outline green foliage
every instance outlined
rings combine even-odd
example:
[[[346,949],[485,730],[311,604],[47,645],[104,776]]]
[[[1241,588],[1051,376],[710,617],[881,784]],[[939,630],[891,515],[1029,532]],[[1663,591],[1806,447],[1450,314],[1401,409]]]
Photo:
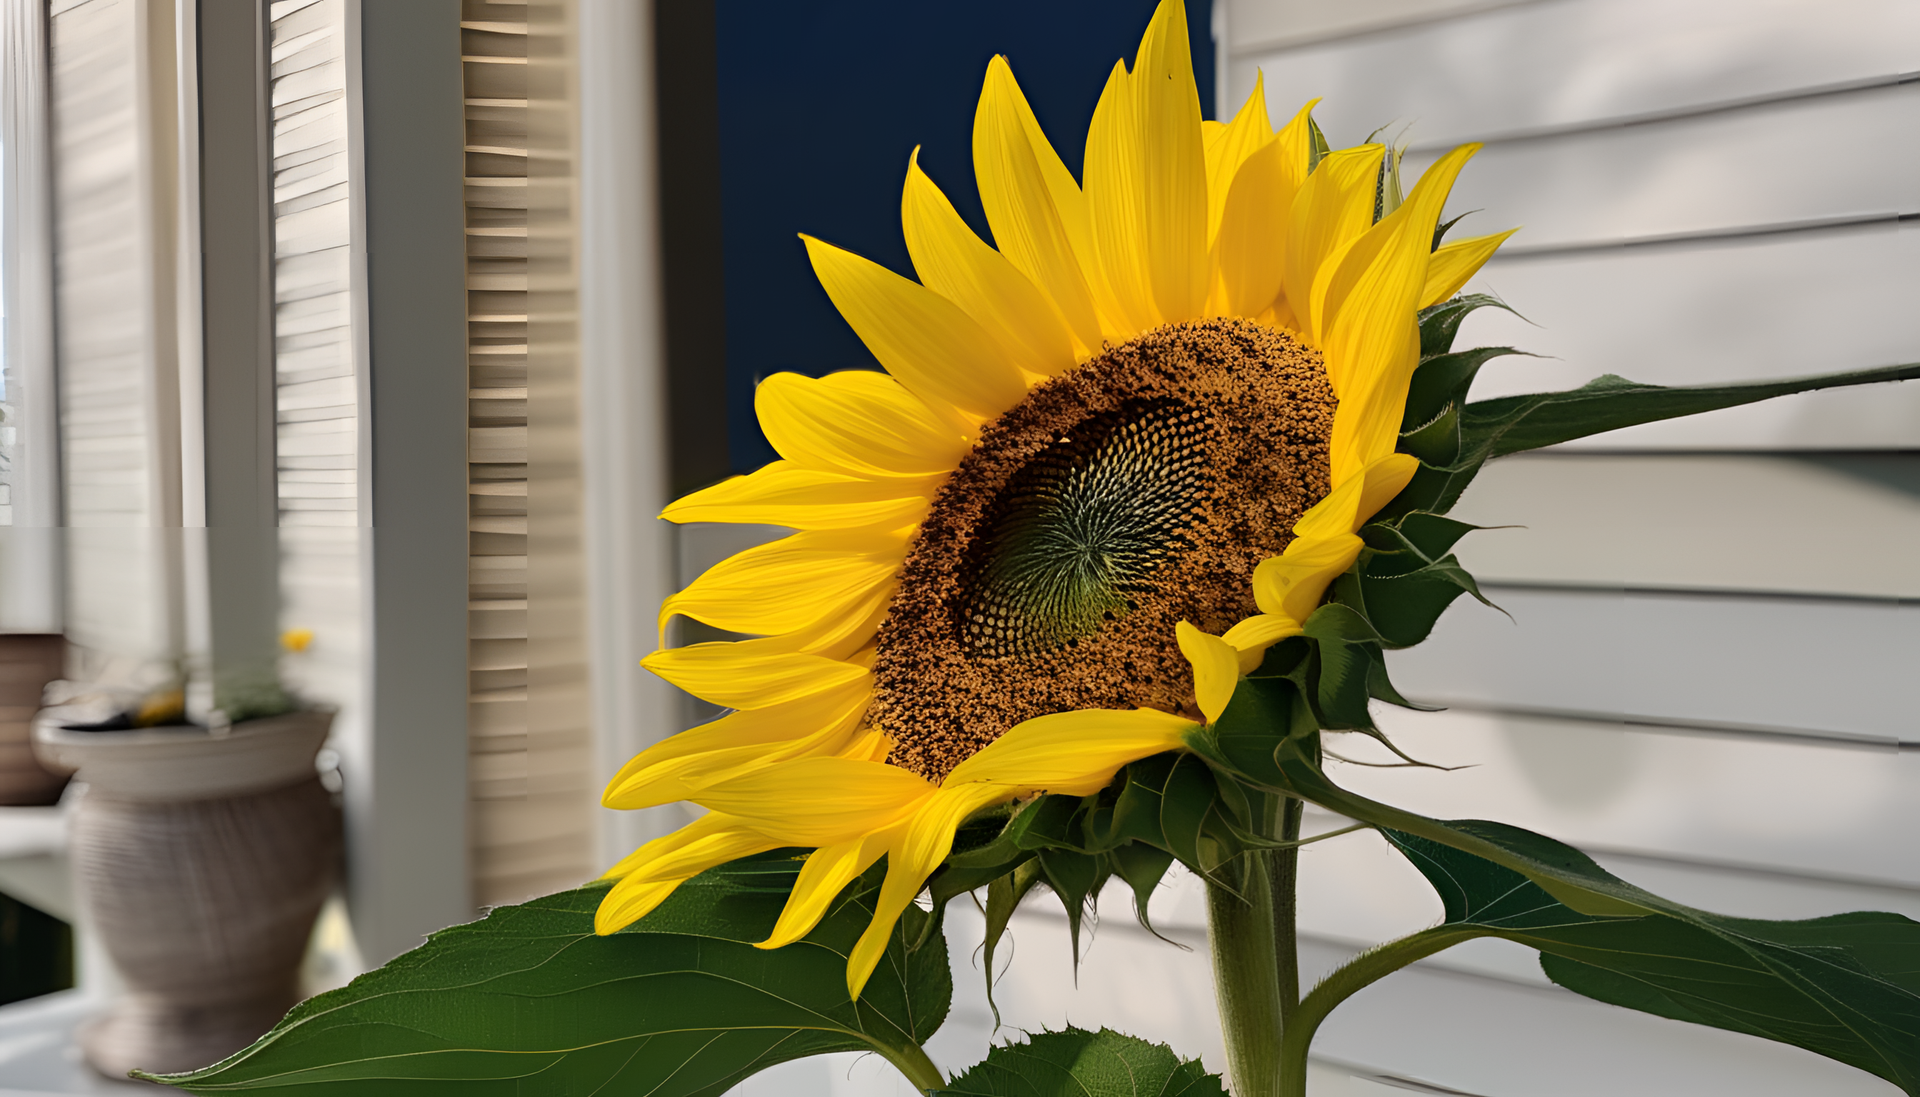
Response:
[[[1521,872],[1427,838],[1387,831],[1387,836],[1431,882],[1446,904],[1444,929],[1504,938],[1541,950],[1544,971],[1557,983],[1592,998],[1669,1017],[1793,1044],[1881,1076],[1912,1093],[1920,1088],[1920,924],[1894,913],[1854,913],[1801,921],[1731,919],[1656,899],[1609,875],[1577,851],[1542,837],[1491,823],[1440,824],[1505,846],[1529,861],[1545,854],[1587,881],[1593,894],[1613,898],[1628,890],[1658,912],[1625,917],[1580,913]]]
[[[993,1048],[986,1059],[955,1079],[946,1089],[933,1091],[929,1097],[1226,1097],[1219,1076],[1206,1073],[1199,1061],[1182,1061],[1171,1049],[1107,1030],[1092,1032],[1071,1028],[1065,1031],[1034,1034],[1026,1043],[1012,1043]]]
[[[684,884],[656,911],[617,935],[595,937],[592,916],[607,888],[602,883],[496,910],[480,921],[436,933],[427,943],[345,987],[302,1003],[257,1043],[218,1064],[190,1073],[154,1078],[200,1094],[299,1086],[301,1094],[365,1094],[374,1082],[384,1094],[642,1093],[665,1097],[719,1095],[760,1069],[803,1056],[843,1051],[876,1051],[892,1060],[913,1056],[946,1018],[952,990],[944,940],[910,953],[905,942],[927,916],[911,908],[859,1002],[849,1001],[845,986],[846,955],[867,924],[880,877],[875,871],[853,884],[806,940],[778,950],[756,950],[783,906],[799,867],[790,851],[723,865]]]
[[[1920,924],[1894,914],[1852,914],[1800,922],[1776,922],[1725,917],[1678,904],[1614,877],[1581,852],[1552,839],[1498,822],[1434,820],[1359,796],[1331,783],[1320,768],[1318,735],[1272,715],[1297,708],[1297,684],[1285,677],[1257,676],[1245,681],[1216,725],[1194,740],[1195,751],[1213,766],[1216,779],[1300,798],[1384,831],[1429,879],[1444,900],[1447,922],[1408,941],[1427,945],[1406,951],[1407,962],[1470,936],[1500,936],[1542,950],[1544,970],[1559,984],[1602,1001],[1794,1044],[1877,1074],[1920,1093]]]

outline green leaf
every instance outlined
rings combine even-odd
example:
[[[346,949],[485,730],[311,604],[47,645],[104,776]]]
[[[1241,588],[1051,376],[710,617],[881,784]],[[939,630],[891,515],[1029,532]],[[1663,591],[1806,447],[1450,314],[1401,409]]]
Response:
[[[1024,1043],[1012,1043],[993,1048],[985,1060],[928,1097],[1225,1097],[1225,1090],[1218,1076],[1207,1073],[1198,1061],[1183,1061],[1169,1048],[1103,1029],[1098,1032],[1070,1029],[1036,1034]]]
[[[546,1093],[644,1093],[657,1097],[717,1096],[761,1069],[803,1056],[843,1051],[875,1051],[895,1062],[925,1060],[919,1047],[945,1020],[952,994],[945,940],[913,953],[906,948],[926,915],[910,907],[859,1002],[849,1001],[845,984],[846,956],[868,923],[881,876],[876,870],[850,886],[805,940],[776,950],[757,950],[784,904],[800,864],[789,851],[718,867],[683,884],[659,909],[616,935],[595,937],[592,917],[608,886],[597,884],[493,911],[482,920],[435,933],[425,944],[342,988],[307,1000],[252,1046],[207,1069],[153,1079],[205,1094],[297,1086],[302,1095],[342,1094],[463,1095]]]
[[[1920,378],[1920,362],[1879,368],[1749,383],[1672,387],[1637,383],[1609,374],[1571,391],[1506,397],[1467,404],[1463,420],[1463,440],[1468,451],[1483,450],[1488,458],[1539,448],[1630,426],[1706,412],[1807,391]]]
[[[1876,1074],[1914,1093],[1920,1079],[1920,924],[1897,914],[1855,913],[1801,921],[1736,919],[1667,904],[1663,913],[1613,918],[1577,912],[1521,873],[1427,838],[1388,831],[1387,836],[1439,892],[1446,910],[1446,926],[1474,936],[1498,936],[1542,951],[1542,967],[1553,981],[1586,996],[1645,1012],[1793,1044]],[[1628,888],[1569,847],[1560,847],[1562,860],[1586,862],[1588,875]],[[1529,845],[1552,842],[1533,834]]]
[[[1464,405],[1460,419],[1458,458],[1444,461],[1444,448],[1435,450],[1432,437],[1415,439],[1422,462],[1411,482],[1376,517],[1377,522],[1391,522],[1413,511],[1443,513],[1452,507],[1488,459],[1556,444],[1630,426],[1711,411],[1807,391],[1920,378],[1920,362],[1882,368],[1751,383],[1679,387],[1650,386],[1607,374],[1575,390],[1498,398]],[[1423,395],[1418,405],[1410,395],[1409,420],[1414,426],[1426,426],[1442,409],[1438,407],[1424,417],[1415,415],[1432,397]],[[1416,388],[1427,365],[1415,371]],[[1431,383],[1443,389],[1441,373]]]

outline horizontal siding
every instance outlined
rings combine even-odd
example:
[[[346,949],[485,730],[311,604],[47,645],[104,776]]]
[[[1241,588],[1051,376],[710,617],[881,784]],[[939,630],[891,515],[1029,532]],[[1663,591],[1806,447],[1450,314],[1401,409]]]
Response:
[[[1486,210],[1466,223],[1479,229],[1524,225],[1510,246],[1527,251],[1630,239],[1731,233],[1760,226],[1889,217],[1920,212],[1920,158],[1910,143],[1888,137],[1920,129],[1920,81],[1861,89],[1636,125],[1491,144],[1478,153],[1455,187],[1450,203],[1455,210]],[[1433,149],[1408,154],[1404,168],[1422,172],[1438,155]],[[1818,156],[1782,155],[1788,149],[1819,149]],[[1424,126],[1416,120],[1406,136],[1420,140]]]
[[[1500,528],[1470,535],[1456,549],[1464,564],[1482,579],[1513,583],[1835,595],[1844,597],[1920,599],[1920,468],[1901,454],[1806,456],[1696,454],[1605,455],[1560,453],[1516,456],[1490,463],[1452,512],[1462,520]]]
[[[1270,103],[1295,108],[1310,97],[1325,97],[1317,116],[1333,138],[1358,139],[1384,123],[1417,119],[1416,142],[1440,144],[1596,125],[1757,99],[1786,97],[1807,89],[1878,81],[1920,71],[1920,7],[1901,0],[1537,0],[1453,19],[1420,23],[1359,38],[1275,50],[1229,42],[1229,88],[1242,98],[1252,86],[1255,68],[1264,70]]]
[[[1381,721],[1400,747],[1419,760],[1460,770],[1334,766],[1336,780],[1372,796],[1430,815],[1498,819],[1541,831],[1605,854],[1727,868],[1749,875],[1773,873],[1807,884],[1857,885],[1880,891],[1865,895],[1843,888],[1823,910],[1754,892],[1715,892],[1713,883],[1679,884],[1676,898],[1743,915],[1792,918],[1840,912],[1851,902],[1920,916],[1920,855],[1908,838],[1920,824],[1920,753],[1818,741],[1696,733],[1456,710],[1443,713],[1391,713]],[[1363,760],[1379,760],[1379,750],[1348,736],[1329,742],[1330,750]],[[1334,857],[1336,844],[1330,841],[1323,856]]]
[[[1387,656],[1394,682],[1409,696],[1443,703],[1698,727],[1766,730],[1885,743],[1920,743],[1920,719],[1896,685],[1920,659],[1920,605],[1886,601],[1486,586],[1482,588],[1504,613],[1468,602],[1448,611],[1426,644]]]

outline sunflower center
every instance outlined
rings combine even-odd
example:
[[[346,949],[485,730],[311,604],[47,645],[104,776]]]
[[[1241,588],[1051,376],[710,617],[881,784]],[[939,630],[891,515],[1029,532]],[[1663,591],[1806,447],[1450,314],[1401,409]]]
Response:
[[[1210,492],[1208,436],[1212,425],[1204,413],[1176,400],[1137,401],[1118,411],[1097,415],[1047,447],[1013,475],[990,509],[986,537],[979,538],[963,572],[961,618],[963,647],[972,656],[990,658],[1032,656],[1074,646],[1129,610],[1140,596],[1150,593],[1155,574],[1183,547],[1191,524]]]
[[[1327,451],[1335,403],[1318,355],[1285,332],[1236,318],[1167,324],[1032,390],[1021,403],[990,424],[934,500],[901,573],[900,587],[876,641],[872,719],[893,737],[892,762],[935,780],[1023,719],[1075,709],[1150,707],[1183,712],[1191,706],[1192,676],[1174,641],[1180,619],[1217,634],[1254,611],[1249,578],[1256,563],[1285,549],[1293,522],[1328,490]]]

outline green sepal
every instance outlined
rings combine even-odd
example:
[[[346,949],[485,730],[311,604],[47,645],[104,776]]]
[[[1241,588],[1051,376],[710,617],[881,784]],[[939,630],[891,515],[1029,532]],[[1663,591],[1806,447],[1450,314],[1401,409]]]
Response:
[[[1373,522],[1362,528],[1360,534],[1371,553],[1365,563],[1363,574],[1369,578],[1384,578],[1411,573],[1442,560],[1465,534],[1484,528],[1442,515],[1416,511],[1403,516],[1393,523]]]
[[[1430,251],[1436,251],[1441,247],[1448,232],[1456,225],[1467,216],[1476,211],[1468,211],[1446,221],[1438,223],[1435,228],[1430,247]]]
[[[1331,151],[1329,142],[1315,120],[1309,115],[1307,120],[1309,140],[1308,161],[1308,169],[1309,173],[1317,169],[1320,163]]]
[[[1736,919],[1668,904],[1663,912],[1617,917],[1580,913],[1519,872],[1430,839],[1386,830],[1386,837],[1421,871],[1442,898],[1447,917],[1440,931],[1452,928],[1472,936],[1496,936],[1540,950],[1542,968],[1554,982],[1589,997],[1641,1011],[1796,1045],[1878,1075],[1913,1093],[1920,1087],[1920,924],[1897,914],[1862,912],[1798,921]],[[1620,884],[1588,861],[1588,874]]]
[[[1438,414],[1424,424],[1403,430],[1397,447],[1399,451],[1416,457],[1425,464],[1441,466],[1449,465],[1458,459],[1461,447],[1460,410],[1458,403],[1448,403]]]
[[[655,911],[618,934],[595,936],[593,914],[610,886],[604,882],[492,911],[483,919],[436,933],[423,945],[343,987],[302,1002],[255,1044],[208,1068],[150,1079],[200,1093],[296,1088],[303,1094],[362,1094],[479,1095],[529,1092],[644,1092],[660,1097],[711,1097],[769,1066],[807,1055],[873,1050],[891,1058],[913,1058],[946,1018],[952,990],[945,941],[913,953],[906,946],[928,915],[909,907],[858,1003],[846,991],[846,956],[869,924],[883,869],[877,868],[848,887],[806,939],[776,950],[754,948],[772,929],[801,865],[791,850],[720,866],[684,883]]]
[[[1486,294],[1463,294],[1419,311],[1417,319],[1421,342],[1420,353],[1422,361],[1451,351],[1459,327],[1466,317],[1481,308],[1494,307],[1513,312],[1511,308],[1497,298]]]
[[[932,914],[911,946],[916,950],[942,932],[946,907],[953,898],[985,886],[1012,873],[1034,856],[1034,851],[1020,848],[1010,832],[1009,822],[1016,812],[1009,805],[998,805],[977,813],[964,822],[956,833],[953,851],[928,881]]]
[[[1376,664],[1381,664],[1381,636],[1363,611],[1348,604],[1333,602],[1319,607],[1304,624],[1306,638],[1315,642],[1315,657],[1303,670],[1312,682],[1310,697],[1317,726],[1322,729],[1372,728],[1370,703],[1372,692],[1369,683]]]
[[[1480,591],[1474,578],[1450,555],[1411,572],[1389,576],[1365,576],[1360,580],[1367,600],[1369,622],[1377,633],[1381,646],[1392,649],[1411,647],[1425,640],[1444,611],[1462,594],[1470,594],[1485,604],[1491,605]]]
[[[1071,1028],[1064,1031],[1034,1033],[1027,1041],[994,1047],[985,1059],[952,1081],[945,1089],[930,1091],[929,1097],[1227,1097],[1219,1076],[1208,1074],[1198,1060],[1181,1060],[1171,1049],[1104,1029],[1094,1032]]]
[[[983,908],[985,927],[983,946],[983,962],[988,1002],[998,1029],[1001,1019],[994,996],[995,971],[993,962],[996,949],[1008,927],[1012,914],[1041,879],[1041,868],[1037,861],[1029,861],[987,884],[987,900]]]
[[[1403,436],[1434,419],[1448,409],[1464,406],[1471,386],[1481,368],[1492,359],[1508,356],[1534,357],[1526,352],[1502,345],[1438,353],[1425,358],[1418,365],[1411,379],[1400,430]]]
[[[1115,874],[1128,884],[1133,893],[1136,918],[1142,927],[1152,934],[1159,935],[1152,924],[1149,908],[1151,897],[1175,860],[1173,853],[1143,843],[1131,842],[1116,848],[1108,854]]]
[[[1077,968],[1081,953],[1080,938],[1084,917],[1092,908],[1100,890],[1111,875],[1104,856],[1056,848],[1040,851],[1038,860],[1045,882],[1060,901],[1068,918],[1073,959]]]

